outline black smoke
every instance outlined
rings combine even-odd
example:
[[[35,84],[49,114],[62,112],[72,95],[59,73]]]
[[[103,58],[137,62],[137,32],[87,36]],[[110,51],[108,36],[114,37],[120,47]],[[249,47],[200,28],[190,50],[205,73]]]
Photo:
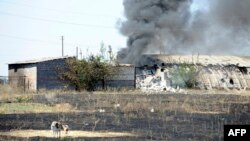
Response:
[[[122,22],[120,29],[122,34],[128,37],[127,43],[127,47],[118,52],[118,57],[122,63],[138,63],[143,54],[195,54],[236,55],[250,55],[249,41],[250,37],[250,0],[207,0],[207,4],[208,10],[198,10],[193,13],[191,7],[194,1],[190,0],[124,0],[123,2],[126,20]]]

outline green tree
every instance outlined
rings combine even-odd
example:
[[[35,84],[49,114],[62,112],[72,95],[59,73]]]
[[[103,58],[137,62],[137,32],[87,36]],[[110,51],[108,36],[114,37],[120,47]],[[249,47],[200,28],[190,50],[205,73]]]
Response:
[[[62,70],[58,72],[62,72],[59,75],[61,79],[67,81],[76,86],[77,91],[86,90],[91,91],[95,90],[96,87],[99,82],[103,82],[113,76],[111,75],[114,74],[116,70],[115,67],[108,63],[102,61],[102,57],[100,56],[90,56],[89,58],[81,60],[71,59],[67,60],[66,63],[66,67]]]

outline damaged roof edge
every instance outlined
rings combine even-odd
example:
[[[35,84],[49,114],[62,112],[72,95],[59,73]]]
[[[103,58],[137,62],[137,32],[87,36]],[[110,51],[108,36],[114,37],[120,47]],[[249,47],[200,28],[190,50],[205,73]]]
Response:
[[[225,66],[234,65],[240,67],[250,67],[250,57],[246,56],[223,56],[217,55],[219,56],[213,55],[157,55],[151,54],[153,55],[148,54],[143,56],[154,60],[159,60],[166,63],[174,63],[178,64],[181,63],[185,63],[200,64],[205,66],[212,65],[220,65]]]

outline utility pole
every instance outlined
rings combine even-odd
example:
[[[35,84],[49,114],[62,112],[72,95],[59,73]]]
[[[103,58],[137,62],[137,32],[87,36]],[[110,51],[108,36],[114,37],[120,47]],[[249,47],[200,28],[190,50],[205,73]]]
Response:
[[[109,60],[111,63],[113,58],[112,55],[112,49],[111,45],[107,46],[109,47],[109,52],[108,50],[109,56]]]
[[[82,50],[80,48],[80,52],[81,60],[83,59],[82,54]]]
[[[62,43],[62,56],[64,56],[64,36],[61,37]]]
[[[78,47],[76,47],[76,58],[78,61]]]

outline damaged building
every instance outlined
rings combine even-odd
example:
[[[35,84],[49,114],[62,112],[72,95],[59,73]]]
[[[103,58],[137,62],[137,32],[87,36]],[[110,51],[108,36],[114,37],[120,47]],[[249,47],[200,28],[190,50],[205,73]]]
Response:
[[[250,89],[250,57],[228,56],[220,56],[198,55],[144,55],[141,59],[139,66],[142,66],[136,68],[136,87],[142,89],[151,90],[169,90],[178,88],[183,86],[181,80],[177,83],[173,83],[176,81],[176,77],[174,76],[182,64],[187,64],[196,70],[196,74],[193,76],[184,76],[195,78],[195,87],[203,89]]]

